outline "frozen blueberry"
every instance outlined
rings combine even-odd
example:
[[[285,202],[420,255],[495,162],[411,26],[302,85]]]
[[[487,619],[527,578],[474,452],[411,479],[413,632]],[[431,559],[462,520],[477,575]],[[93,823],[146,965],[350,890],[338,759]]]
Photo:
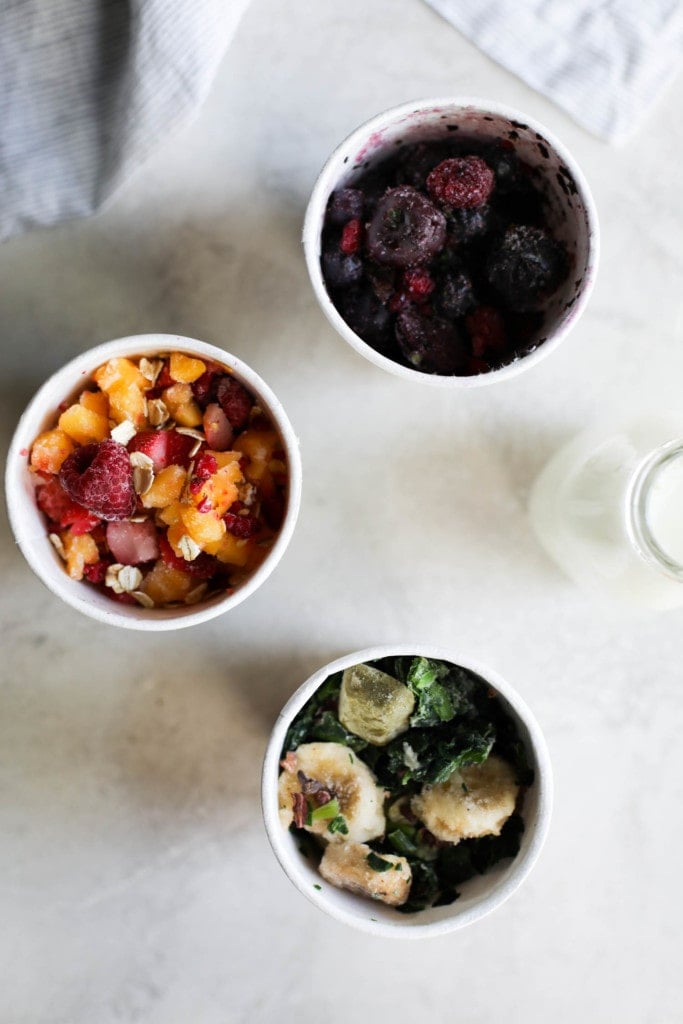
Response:
[[[425,188],[426,179],[435,166],[445,159],[448,154],[448,148],[442,143],[433,142],[429,143],[418,143],[414,145],[406,146],[400,151],[396,174],[397,184],[407,184],[417,188]]]
[[[364,211],[364,199],[363,192],[357,189],[345,188],[334,192],[330,198],[327,213],[328,223],[338,226],[342,226],[353,219],[362,219]]]
[[[455,374],[462,370],[469,355],[466,343],[457,327],[449,321],[435,317],[425,317],[414,308],[410,307],[398,314],[395,328],[396,338],[400,351],[411,366],[424,372],[443,374]]]
[[[470,276],[462,269],[455,268],[444,274],[437,292],[436,302],[440,311],[448,317],[456,319],[463,316],[476,305],[476,299],[472,282]]]
[[[338,303],[339,311],[346,322],[364,341],[373,346],[383,349],[391,342],[391,316],[384,304],[376,298],[373,292],[361,287],[353,287],[341,294]]]
[[[355,254],[347,255],[337,248],[333,248],[323,253],[322,258],[323,275],[328,286],[335,289],[340,288],[347,288],[361,279],[363,272],[363,265],[361,259]]]
[[[466,244],[485,235],[495,227],[495,214],[489,205],[483,205],[475,208],[465,208],[455,209],[449,214],[450,232],[451,236],[461,244]]]
[[[410,186],[403,185],[386,191],[378,203],[366,232],[366,245],[369,255],[378,262],[390,266],[404,268],[420,266],[430,261],[444,245],[447,227],[445,217],[428,198]]]
[[[540,301],[557,288],[568,272],[566,251],[563,246],[542,229],[528,225],[513,225],[505,233],[502,239],[491,248],[486,264],[486,276],[491,286],[502,300],[513,310],[533,309]]]

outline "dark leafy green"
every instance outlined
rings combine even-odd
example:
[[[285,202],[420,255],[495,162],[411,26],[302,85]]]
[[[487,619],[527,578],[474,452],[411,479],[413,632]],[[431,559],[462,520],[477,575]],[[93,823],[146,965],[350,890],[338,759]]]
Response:
[[[391,852],[407,858],[412,870],[412,882],[408,900],[399,910],[408,913],[453,902],[459,896],[458,887],[475,875],[485,873],[502,860],[514,857],[519,851],[524,824],[520,813],[512,814],[498,835],[462,841],[456,845],[438,842],[420,823],[410,819],[410,799],[425,783],[434,784],[445,781],[457,769],[484,762],[492,751],[513,765],[518,783],[524,787],[532,784],[534,776],[523,741],[504,702],[483,679],[468,670],[446,662],[420,657],[388,657],[368,663],[399,680],[415,694],[415,708],[408,730],[383,747],[372,744],[347,731],[337,717],[342,674],[337,673],[327,679],[292,722],[283,747],[283,755],[307,741],[340,742],[348,747],[350,758],[357,752],[387,791],[390,804],[401,796],[407,811],[396,819],[383,839],[372,841],[368,862],[376,871],[386,871],[395,866],[382,856]],[[323,848],[319,839],[292,827],[304,854],[319,862]],[[348,835],[348,826],[342,814],[336,813],[327,826],[327,832]]]

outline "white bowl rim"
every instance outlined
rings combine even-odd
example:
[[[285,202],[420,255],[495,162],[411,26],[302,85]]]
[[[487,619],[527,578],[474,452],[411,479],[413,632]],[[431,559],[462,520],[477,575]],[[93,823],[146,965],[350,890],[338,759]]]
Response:
[[[545,359],[565,338],[584,311],[594,287],[600,255],[600,231],[596,207],[587,180],[575,159],[562,142],[540,122],[522,111],[482,97],[458,96],[419,99],[386,109],[366,121],[344,138],[327,159],[315,182],[305,215],[302,236],[305,258],[313,290],[324,314],[335,329],[357,352],[378,367],[402,379],[436,387],[456,389],[483,387],[511,379]],[[583,286],[572,309],[572,316],[535,350],[496,370],[473,376],[430,374],[397,363],[378,352],[351,329],[333,304],[327,291],[322,273],[318,243],[327,201],[339,177],[333,169],[343,152],[360,144],[379,129],[399,118],[412,112],[431,111],[434,107],[471,108],[525,124],[530,129],[540,134],[560,157],[573,176],[586,216],[588,231],[588,256]]]
[[[268,742],[263,765],[261,795],[265,829],[274,854],[288,878],[310,902],[339,921],[364,932],[391,938],[422,938],[440,936],[460,929],[481,919],[510,898],[530,872],[539,856],[548,833],[553,807],[553,773],[547,744],[535,716],[516,690],[496,671],[462,651],[429,643],[392,643],[370,647],[341,656],[316,671],[295,691],[281,710]],[[327,677],[347,667],[388,656],[420,656],[443,660],[472,671],[489,683],[505,700],[527,729],[531,744],[538,787],[537,815],[529,845],[514,858],[502,883],[466,910],[459,910],[456,901],[452,917],[425,924],[411,923],[392,923],[358,916],[328,902],[324,890],[311,889],[309,880],[303,872],[300,858],[292,855],[278,815],[277,780],[281,749],[291,721]],[[415,914],[405,920],[415,921],[420,915]]]
[[[225,613],[249,597],[271,574],[283,555],[292,536],[300,508],[302,483],[302,469],[298,438],[278,398],[257,372],[240,359],[219,346],[185,336],[162,333],[149,333],[118,338],[98,345],[81,353],[62,366],[44,382],[27,405],[17,425],[8,450],[5,474],[5,491],[9,521],[17,543],[29,566],[44,585],[73,608],[92,618],[109,625],[142,631],[156,632],[179,629],[202,623]],[[41,428],[46,412],[75,391],[80,377],[86,380],[99,365],[116,356],[150,355],[154,353],[179,351],[210,359],[230,368],[266,406],[282,438],[288,459],[289,477],[287,511],[276,540],[268,555],[254,573],[230,595],[183,609],[147,609],[111,602],[111,608],[92,604],[88,597],[88,589],[65,574],[47,578],[42,558],[38,556],[26,531],[21,513],[26,499],[20,484],[26,465],[26,455]]]

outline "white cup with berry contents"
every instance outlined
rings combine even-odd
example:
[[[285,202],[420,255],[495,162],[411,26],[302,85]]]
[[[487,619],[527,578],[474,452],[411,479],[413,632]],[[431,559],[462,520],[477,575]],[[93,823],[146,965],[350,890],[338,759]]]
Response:
[[[520,112],[486,100],[441,98],[411,102],[377,115],[346,138],[328,159],[313,189],[304,224],[303,245],[313,289],[328,320],[353,348],[377,366],[405,379],[450,388],[479,386],[505,380],[536,364],[558,346],[584,310],[594,283],[600,246],[597,218],[589,187],[569,151],[542,126]]]
[[[19,547],[36,575],[59,597],[84,614],[111,625],[146,631],[168,630],[205,622],[237,605],[255,591],[274,570],[292,536],[301,500],[301,464],[297,437],[277,397],[253,369],[222,349],[195,339],[157,334],[122,338],[82,353],[46,381],[26,408],[10,445],[6,470],[6,495],[10,522]]]

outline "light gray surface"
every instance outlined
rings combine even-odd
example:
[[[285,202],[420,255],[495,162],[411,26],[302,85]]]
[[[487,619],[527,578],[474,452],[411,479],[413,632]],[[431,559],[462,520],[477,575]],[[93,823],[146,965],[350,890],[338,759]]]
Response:
[[[683,202],[678,183],[683,132],[680,81],[633,142],[615,151],[589,137],[551,104],[492,63],[415,0],[309,5],[253,0],[200,121],[161,151],[104,216],[15,241],[0,250],[3,337],[2,430],[6,440],[23,403],[51,369],[97,341],[139,331],[177,331],[222,344],[253,364],[281,397],[302,440],[304,497],[298,531],[277,572],[257,594],[227,617],[177,636],[130,635],[99,627],[56,603],[31,575],[4,529],[1,538],[3,650],[0,665],[0,879],[3,1024],[261,1024],[349,1020],[351,1011],[373,1021],[457,1020],[461,1024],[577,1024],[673,1024],[680,1019],[681,781],[683,774],[680,613],[629,618],[582,595],[542,556],[524,512],[529,483],[549,452],[600,411],[679,402],[683,365],[680,266]],[[461,934],[419,945],[389,943],[347,931],[309,906],[282,875],[265,842],[258,801],[260,760],[271,723],[288,694],[316,667],[347,650],[412,637],[462,647],[496,667],[526,698],[545,728],[556,770],[556,810],[548,845],[530,880],[500,911]],[[305,198],[330,147],[361,120],[396,101],[451,92],[501,99],[539,118],[573,150],[593,186],[603,228],[603,265],[590,307],[570,339],[546,362],[507,385],[452,396],[408,385],[372,367],[337,339],[312,301],[298,242]],[[287,21],[286,46],[272,26]]]

